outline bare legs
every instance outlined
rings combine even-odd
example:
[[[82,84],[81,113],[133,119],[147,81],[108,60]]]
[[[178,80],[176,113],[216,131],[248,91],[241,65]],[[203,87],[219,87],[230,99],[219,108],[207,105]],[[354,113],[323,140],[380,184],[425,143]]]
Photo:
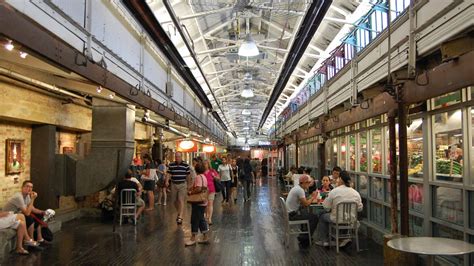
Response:
[[[158,204],[161,204],[166,205],[167,199],[167,191],[166,187],[160,187],[158,191]],[[163,196],[163,200],[162,202],[162,198]]]
[[[213,207],[213,204],[214,200],[208,200],[208,204],[206,210],[206,215],[208,222],[209,225],[212,224]]]
[[[154,194],[153,190],[149,190],[148,192],[147,190],[148,202],[148,208],[145,210],[150,211],[154,209]]]

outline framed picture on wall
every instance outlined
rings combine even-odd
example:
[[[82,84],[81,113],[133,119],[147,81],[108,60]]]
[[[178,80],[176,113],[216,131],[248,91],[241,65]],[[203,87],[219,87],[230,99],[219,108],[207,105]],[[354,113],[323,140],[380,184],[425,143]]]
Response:
[[[5,169],[7,175],[10,174],[17,174],[21,172],[22,172],[23,166],[23,152],[24,140],[8,139],[6,141],[6,162]]]

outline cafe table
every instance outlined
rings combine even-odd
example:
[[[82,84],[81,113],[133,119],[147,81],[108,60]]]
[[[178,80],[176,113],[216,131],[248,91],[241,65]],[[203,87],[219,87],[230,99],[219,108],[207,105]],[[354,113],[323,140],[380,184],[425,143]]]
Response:
[[[463,241],[454,239],[438,237],[403,237],[401,238],[393,239],[387,242],[388,246],[396,250],[404,252],[419,254],[428,256],[428,260],[427,265],[434,265],[434,256],[438,255],[443,256],[452,256],[469,254],[474,252],[474,245]]]

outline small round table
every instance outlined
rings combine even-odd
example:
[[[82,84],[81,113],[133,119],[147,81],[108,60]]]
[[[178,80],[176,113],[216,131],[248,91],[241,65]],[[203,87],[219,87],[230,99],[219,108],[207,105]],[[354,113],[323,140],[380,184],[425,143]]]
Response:
[[[387,245],[392,248],[399,251],[413,253],[417,254],[428,255],[428,265],[434,265],[434,261],[433,256],[438,255],[444,255],[448,256],[461,255],[468,254],[474,252],[474,245],[460,240],[438,237],[403,237],[401,238],[393,239],[387,242]]]

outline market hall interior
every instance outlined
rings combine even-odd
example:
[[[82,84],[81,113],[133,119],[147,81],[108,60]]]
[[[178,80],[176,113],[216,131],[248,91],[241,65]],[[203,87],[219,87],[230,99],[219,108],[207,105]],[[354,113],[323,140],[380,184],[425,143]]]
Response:
[[[474,241],[474,106],[474,5],[472,0],[366,0],[272,1],[190,0],[70,1],[60,0],[28,1],[4,0],[0,6],[0,264],[106,264],[156,263],[159,253],[149,249],[155,246],[168,255],[168,264],[372,264],[410,262],[444,265],[473,265],[472,245]],[[360,205],[342,242],[327,241],[314,226],[290,226],[296,215],[310,213],[301,222],[316,216],[317,227],[325,225],[323,215],[336,209],[328,203],[338,196],[324,188],[326,176],[336,192],[346,188],[358,194]],[[182,214],[174,196],[192,199],[186,190],[177,193],[181,181],[172,169],[178,157],[191,168],[187,184],[192,195],[193,187],[223,183],[223,192],[208,192],[206,208],[184,202]],[[141,218],[119,225],[121,204],[113,189],[129,174],[137,179],[136,209]],[[449,238],[459,244],[452,253],[444,250],[431,257],[428,244],[424,250],[402,250],[395,244],[400,235],[409,240],[443,241]],[[202,234],[193,239],[191,215],[196,219],[204,212],[210,245],[198,245]],[[217,180],[195,184],[201,164],[205,169],[203,177],[216,165]],[[239,167],[228,182],[225,167],[218,168],[224,158]],[[302,187],[305,195],[295,213],[291,201]],[[40,243],[43,236],[29,232],[34,227],[45,232],[44,239],[54,236],[49,243]],[[29,214],[52,217],[49,222],[35,221]],[[11,206],[23,194],[25,206]],[[253,171],[244,172],[248,157]],[[209,219],[210,204],[214,209],[214,222]],[[314,231],[308,244],[304,231]],[[312,183],[307,190],[300,179]],[[207,252],[214,260],[199,257]],[[238,201],[228,201],[226,192]],[[161,177],[160,164],[167,170]],[[184,246],[195,240],[196,246]]]

